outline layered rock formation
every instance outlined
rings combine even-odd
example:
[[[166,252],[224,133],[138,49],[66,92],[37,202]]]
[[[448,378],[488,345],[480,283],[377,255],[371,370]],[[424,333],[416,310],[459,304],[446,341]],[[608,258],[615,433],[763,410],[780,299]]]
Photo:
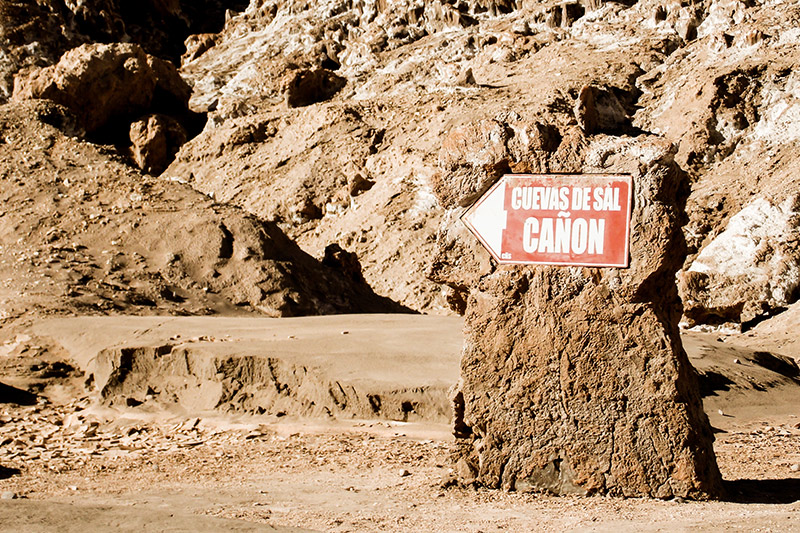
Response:
[[[439,281],[467,289],[465,336],[460,382],[454,398],[457,472],[463,482],[520,491],[548,491],[560,494],[610,494],[632,496],[707,498],[720,495],[722,487],[712,447],[713,437],[700,400],[695,375],[679,340],[678,325],[681,309],[673,276],[682,263],[685,248],[681,229],[687,177],[675,164],[672,144],[652,136],[625,137],[586,134],[575,126],[556,128],[557,118],[539,115],[530,120],[498,118],[453,132],[444,144],[440,158],[442,174],[437,192],[440,202],[457,213],[506,168],[544,168],[552,172],[631,173],[634,191],[629,269],[537,266],[492,266],[483,250],[450,218],[441,230],[439,255],[430,274]],[[488,154],[471,160],[460,156],[464,146],[473,154]],[[531,141],[526,150],[517,151],[512,147],[525,140]],[[452,170],[452,160],[464,162]],[[529,133],[548,131],[537,137]]]
[[[422,277],[434,252],[428,235],[444,213],[431,201],[439,147],[452,128],[493,118],[498,112],[535,108],[571,110],[578,125],[590,132],[653,132],[677,144],[676,163],[688,172],[693,189],[687,208],[688,269],[696,254],[724,229],[728,219],[761,192],[764,182],[771,191],[769,201],[779,204],[798,189],[791,156],[797,152],[794,76],[789,66],[797,63],[796,37],[785,14],[790,5],[749,6],[740,2],[707,1],[688,6],[644,0],[635,3],[465,2],[397,2],[252,2],[244,12],[230,19],[222,33],[195,38],[180,70],[193,87],[191,104],[196,111],[210,111],[210,122],[203,134],[183,151],[168,172],[262,216],[278,220],[284,230],[314,255],[320,256],[331,241],[359,255],[366,279],[378,290],[423,311],[442,312],[462,299],[449,289],[442,294]],[[323,68],[347,80],[345,87],[308,107],[286,110],[288,79]],[[342,187],[358,173],[377,185],[351,203]],[[409,203],[425,209],[409,217]],[[550,142],[544,129],[535,135],[543,142]],[[412,245],[395,256],[401,242]]]

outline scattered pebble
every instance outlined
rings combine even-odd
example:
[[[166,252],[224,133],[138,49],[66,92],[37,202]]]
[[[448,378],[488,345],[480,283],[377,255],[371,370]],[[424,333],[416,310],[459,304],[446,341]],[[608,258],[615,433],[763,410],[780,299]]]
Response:
[[[741,364],[741,361],[737,358],[736,357],[733,361],[733,363],[739,365],[737,364]]]
[[[5,491],[0,494],[0,499],[5,500],[9,500],[16,499],[19,497],[18,496],[15,492],[11,491]]]
[[[402,477],[406,477],[411,475],[411,473],[406,469],[401,469],[399,472],[399,476]]]
[[[800,464],[794,464],[790,466],[790,470],[793,472],[799,472],[800,470]]]

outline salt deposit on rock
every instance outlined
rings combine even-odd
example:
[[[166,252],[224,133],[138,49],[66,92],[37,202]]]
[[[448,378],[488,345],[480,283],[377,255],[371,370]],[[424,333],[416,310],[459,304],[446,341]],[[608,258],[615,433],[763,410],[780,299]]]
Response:
[[[725,230],[703,249],[686,272],[682,273],[680,285],[685,308],[684,312],[691,324],[706,321],[718,321],[749,322],[795,301],[800,283],[800,249],[797,244],[800,233],[800,213],[797,196],[792,196],[778,206],[763,198],[756,199],[731,218]]]

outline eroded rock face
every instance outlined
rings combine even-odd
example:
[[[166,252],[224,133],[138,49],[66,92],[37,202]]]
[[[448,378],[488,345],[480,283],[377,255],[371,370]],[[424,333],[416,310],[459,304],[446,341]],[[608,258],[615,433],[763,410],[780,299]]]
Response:
[[[68,108],[75,117],[79,126],[93,140],[116,145],[130,155],[134,164],[149,174],[159,174],[167,167],[182,144],[198,132],[203,122],[203,116],[189,111],[188,103],[191,90],[171,63],[146,54],[137,44],[90,44],[75,48],[64,54],[57,64],[44,68],[32,67],[18,74],[15,80],[13,98],[17,102],[34,99],[45,99]]]
[[[684,303],[684,313],[690,325],[723,322],[746,323],[767,315],[795,301],[800,287],[800,202],[795,194],[777,206],[764,198],[757,199],[731,218],[725,230],[703,249],[687,270],[681,274],[679,286]]]
[[[598,135],[587,137],[574,127],[558,130],[561,142],[514,155],[509,149],[494,153],[491,159],[512,167],[545,165],[549,171],[630,173],[634,184],[630,268],[624,269],[535,266],[494,266],[456,225],[456,217],[447,218],[440,233],[440,253],[430,275],[452,286],[468,288],[461,380],[454,400],[457,468],[462,481],[520,491],[548,491],[559,494],[610,494],[632,496],[705,498],[720,495],[721,480],[712,447],[713,437],[698,393],[696,378],[681,345],[677,326],[681,310],[673,275],[682,265],[685,248],[680,228],[684,218],[685,176],[673,162],[674,147],[652,135],[633,138]],[[452,207],[475,195],[477,181],[488,180],[484,158],[475,157],[471,182],[462,171],[455,179],[441,178],[450,194],[437,192],[443,204]],[[478,126],[465,143],[485,144]],[[536,124],[557,124],[557,119],[532,120],[527,129],[540,130]],[[500,118],[501,131],[521,131],[522,119],[513,128]],[[449,161],[447,144],[439,162]]]
[[[81,44],[125,42],[138,44],[149,54],[178,63],[185,50],[183,42],[189,34],[221,31],[227,10],[242,11],[247,5],[247,0],[150,0],[143,2],[120,2],[116,0],[82,0],[78,2],[61,0],[10,0],[0,3],[0,103],[5,103],[12,95],[14,74],[29,66],[43,67],[55,64],[63,53]]]
[[[467,0],[419,3],[409,0],[342,2],[252,1],[246,11],[228,18],[223,32],[191,39],[180,71],[193,86],[192,109],[209,112],[209,127],[178,156],[168,173],[264,218],[278,220],[287,233],[318,258],[331,241],[357,253],[369,284],[424,312],[449,312],[438,289],[424,281],[421,273],[430,266],[431,242],[425,239],[442,215],[429,190],[452,196],[436,177],[438,148],[446,141],[454,143],[446,174],[473,184],[474,194],[480,194],[484,182],[473,180],[474,167],[462,165],[462,154],[481,157],[490,168],[482,179],[489,183],[502,171],[539,172],[553,169],[577,171],[583,166],[578,154],[587,134],[660,134],[679,147],[675,162],[689,174],[693,192],[687,207],[690,221],[684,233],[690,249],[689,261],[719,234],[731,217],[765,189],[780,190],[781,199],[797,189],[798,76],[793,72],[798,61],[797,6],[786,1],[757,5],[736,0],[706,0],[688,5],[647,0],[616,2],[590,0],[564,2]],[[343,90],[317,105],[286,109],[286,74],[323,68],[348,80]],[[530,113],[559,110],[558,123],[502,121],[510,130],[498,129],[491,121],[502,111]],[[350,202],[338,189],[360,172],[376,185]],[[484,153],[458,144],[457,134],[470,127],[483,128],[487,143]],[[461,309],[464,291],[451,286],[454,309]],[[515,154],[505,169],[502,153],[506,149]],[[396,256],[400,243],[411,243]],[[398,289],[399,279],[411,281]]]
[[[63,32],[64,15],[46,2],[21,1],[15,2],[7,1],[0,4],[0,102],[5,103],[12,95],[14,74],[23,68],[34,65],[45,66],[54,62],[69,45],[72,40]]]
[[[13,98],[18,101],[35,98],[47,99],[69,108],[81,121],[87,132],[93,132],[107,125],[112,121],[139,115],[152,109],[180,114],[186,112],[190,89],[181,79],[176,69],[168,63],[148,55],[138,45],[124,44],[95,44],[81,46],[65,53],[56,65],[40,69],[32,69],[16,77]]]

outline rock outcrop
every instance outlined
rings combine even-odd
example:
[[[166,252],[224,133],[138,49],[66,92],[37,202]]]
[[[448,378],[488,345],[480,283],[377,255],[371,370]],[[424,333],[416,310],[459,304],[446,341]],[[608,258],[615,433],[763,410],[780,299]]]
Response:
[[[111,0],[85,0],[78,2],[59,0],[11,0],[0,3],[0,103],[4,103],[11,95],[14,74],[29,66],[44,67],[55,63],[63,53],[81,44],[125,42],[138,44],[149,54],[178,63],[184,51],[184,40],[191,34],[221,31],[227,10],[242,11],[247,5],[247,0],[151,0],[136,3]]]
[[[86,133],[93,139],[124,146],[130,143],[133,160],[138,167],[148,172],[157,174],[165,169],[183,143],[199,130],[202,118],[187,109],[191,91],[172,64],[147,54],[136,44],[94,44],[79,46],[64,54],[57,64],[43,68],[32,67],[17,75],[14,87],[13,100],[17,102],[33,99],[46,99],[68,108]]]
[[[40,69],[34,68],[16,77],[13,98],[17,101],[36,98],[50,100],[68,108],[78,117],[86,131],[90,133],[151,111],[158,111],[185,114],[191,90],[180,77],[175,67],[157,58],[147,55],[138,45],[124,44],[95,44],[80,46],[66,53],[56,65]]]
[[[466,232],[451,225],[461,223],[454,217],[447,219],[440,234],[440,251],[431,273],[434,278],[466,291],[465,338],[459,386],[454,397],[457,470],[463,482],[520,491],[547,491],[559,494],[611,494],[631,496],[708,498],[719,496],[723,487],[713,451],[711,429],[702,407],[695,375],[680,342],[678,327],[681,309],[673,275],[683,264],[684,241],[680,230],[686,193],[685,174],[675,165],[673,145],[651,135],[634,138],[600,135],[586,136],[574,126],[550,134],[561,142],[542,143],[516,155],[506,147],[513,146],[513,133],[498,145],[496,136],[485,134],[486,122],[452,134],[439,156],[443,167],[438,198],[455,213],[492,182],[498,168],[545,165],[549,171],[627,173],[633,176],[634,192],[629,269],[535,266],[495,266]],[[557,118],[544,116],[511,124],[500,116],[487,126],[504,132],[541,131],[543,124],[558,124]],[[473,171],[448,172],[454,145],[473,147],[464,164]]]
[[[800,203],[797,195],[786,200],[780,205],[775,205],[763,198],[758,198],[730,219],[726,228],[699,253],[688,269],[681,274],[679,286],[684,304],[684,313],[690,326],[699,323],[718,324],[728,322],[745,324],[764,318],[797,300],[800,289]]]

